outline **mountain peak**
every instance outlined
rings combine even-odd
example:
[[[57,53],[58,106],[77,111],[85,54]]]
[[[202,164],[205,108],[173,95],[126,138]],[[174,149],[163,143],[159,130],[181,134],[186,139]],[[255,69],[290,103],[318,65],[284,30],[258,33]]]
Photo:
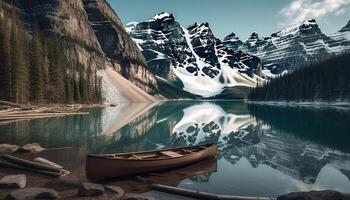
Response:
[[[233,32],[231,33],[223,39],[225,40],[223,41],[240,41],[239,37]]]
[[[275,33],[270,36],[274,37],[279,36],[293,35],[300,34],[304,35],[311,34],[316,34],[314,33],[320,34],[322,33],[318,26],[318,25],[315,19],[307,19],[309,20],[305,20],[303,23],[294,25],[287,28],[279,32]]]
[[[231,33],[226,37],[237,37],[237,35],[233,32]]]
[[[343,32],[350,31],[350,19],[348,22],[339,32]]]
[[[258,33],[257,32],[253,32],[250,37],[249,39],[258,39],[259,37]]]
[[[307,19],[309,20],[305,20],[303,23],[303,24],[308,25],[315,25],[316,24],[317,26],[317,23],[315,19]]]
[[[170,19],[174,19],[174,18],[173,14],[165,12],[160,12],[162,13],[158,13],[151,19],[156,20],[161,20]]]
[[[303,22],[304,23],[300,25],[300,28],[318,28],[318,25],[315,19],[308,19],[310,20],[306,20]]]

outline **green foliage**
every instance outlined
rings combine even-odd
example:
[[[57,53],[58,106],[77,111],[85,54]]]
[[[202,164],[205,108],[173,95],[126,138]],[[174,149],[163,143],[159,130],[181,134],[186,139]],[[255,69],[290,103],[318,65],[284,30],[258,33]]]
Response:
[[[350,100],[350,54],[347,53],[311,63],[311,64],[301,67],[287,74],[274,79],[267,83],[252,90],[249,96],[249,100],[260,101],[336,101],[341,100],[346,101]]]
[[[11,77],[10,58],[10,48],[9,39],[10,35],[8,29],[9,31],[9,27],[6,23],[1,17],[0,19],[0,97],[4,100],[10,101],[11,99],[11,88],[12,90],[11,81]]]
[[[43,63],[44,60],[43,55],[43,51],[41,41],[40,33],[36,29],[33,34],[33,38],[31,42],[32,50],[30,56],[30,69],[31,91],[31,101],[38,103],[44,102],[43,101],[44,88]]]
[[[10,73],[11,79],[11,87],[10,99],[14,102],[20,103],[24,103],[28,102],[29,98],[28,99],[29,93],[29,67],[28,67],[26,50],[28,49],[28,46],[23,26],[20,20],[19,14],[13,10],[12,13],[12,18],[10,38],[10,63],[11,75]]]

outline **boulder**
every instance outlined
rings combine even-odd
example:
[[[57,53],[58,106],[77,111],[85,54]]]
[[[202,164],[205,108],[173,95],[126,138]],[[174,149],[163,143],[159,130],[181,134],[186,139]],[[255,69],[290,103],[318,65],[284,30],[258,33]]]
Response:
[[[7,195],[8,196],[4,199],[7,200],[19,200],[38,199],[58,199],[59,197],[58,193],[55,191],[51,189],[46,188],[32,187],[34,188],[30,188],[20,189],[16,190]]]
[[[16,152],[19,148],[20,147],[16,145],[4,144],[0,144],[0,153],[11,153]]]
[[[6,176],[1,179],[0,180],[0,188],[24,188],[26,186],[27,178],[26,180],[26,175],[22,174],[18,174],[20,175],[10,175]]]
[[[148,196],[139,194],[132,193],[128,193],[124,195],[121,199],[122,200],[155,200],[155,198],[153,197]]]
[[[78,195],[81,196],[98,196],[103,194],[104,193],[104,189],[102,185],[98,184],[88,183],[82,183],[80,187],[79,188]]]
[[[18,151],[25,152],[37,153],[42,151],[46,149],[40,146],[40,145],[36,143],[31,143],[33,144],[28,144],[21,147],[20,147]]]
[[[59,178],[51,181],[46,184],[45,187],[51,188],[58,191],[62,191],[74,189],[78,189],[80,187],[81,183],[79,180],[70,178]]]
[[[325,190],[327,191],[321,191],[301,192],[297,192],[284,195],[281,196],[276,199],[278,200],[350,200],[350,194],[343,194],[339,192],[335,191]]]
[[[124,194],[124,190],[119,187],[115,186],[105,186],[105,190],[109,195],[110,196],[112,197],[110,198],[116,199],[120,199]]]

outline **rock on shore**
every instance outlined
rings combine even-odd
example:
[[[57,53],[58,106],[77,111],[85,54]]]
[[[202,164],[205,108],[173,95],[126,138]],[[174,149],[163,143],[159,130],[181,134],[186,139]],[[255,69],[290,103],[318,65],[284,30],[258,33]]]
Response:
[[[157,200],[153,197],[148,196],[132,193],[128,193],[124,195],[121,199],[122,200]]]
[[[38,199],[58,199],[59,197],[58,193],[55,191],[51,189],[46,188],[32,187],[33,188],[28,188],[16,190],[7,195],[8,196],[4,199],[7,200],[19,200]]]
[[[20,147],[16,145],[4,144],[0,144],[0,153],[11,153],[16,152],[19,148]]]
[[[82,183],[79,189],[78,194],[80,196],[98,196],[103,194],[104,193],[104,189],[102,185],[90,183]]]
[[[20,175],[10,175],[6,176],[1,179],[0,180],[0,188],[24,188],[26,186],[27,178],[26,180],[26,175],[22,174],[18,174]]]

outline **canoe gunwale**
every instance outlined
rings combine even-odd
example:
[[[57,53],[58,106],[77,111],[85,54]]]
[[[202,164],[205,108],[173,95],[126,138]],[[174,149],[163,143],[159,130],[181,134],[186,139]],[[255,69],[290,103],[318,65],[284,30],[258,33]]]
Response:
[[[104,156],[100,156],[92,154],[88,155],[87,158],[94,159],[105,159],[118,161],[117,160],[123,161],[134,162],[142,162],[146,161],[148,162],[152,161],[169,160],[177,159],[181,158],[192,157],[199,153],[204,152],[210,151],[214,148],[217,148],[217,144],[215,143],[209,143],[211,144],[206,144],[191,146],[183,147],[168,149],[164,149],[153,151],[136,152],[132,152],[116,154],[110,154],[110,156],[114,155],[118,155],[118,156],[135,154],[152,153],[157,153],[162,151],[173,150],[179,150],[183,149],[196,147],[203,146],[207,146],[207,148],[205,149],[199,150],[199,151],[183,155],[180,157],[174,157],[156,158],[134,159],[124,158],[108,157],[108,155]]]

